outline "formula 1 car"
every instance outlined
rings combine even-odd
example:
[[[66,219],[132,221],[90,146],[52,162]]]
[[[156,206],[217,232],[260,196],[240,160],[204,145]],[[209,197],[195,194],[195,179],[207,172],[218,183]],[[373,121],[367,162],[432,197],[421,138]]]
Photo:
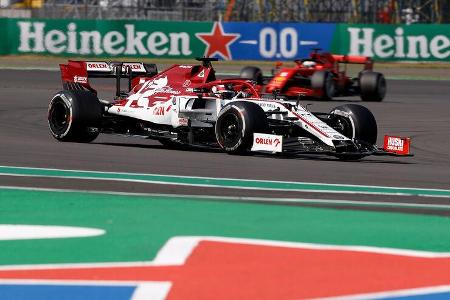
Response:
[[[312,153],[332,155],[342,159],[359,159],[368,155],[409,155],[409,139],[397,137],[387,137],[390,148],[380,149],[375,145],[377,137],[377,124],[371,112],[363,106],[352,104],[338,106],[327,113],[313,113],[296,101],[290,101],[275,95],[265,99],[260,95],[252,81],[240,79],[227,79],[217,80],[211,64],[212,58],[200,58],[201,65],[175,65],[157,74],[156,65],[139,63],[126,63],[71,61],[67,64],[60,65],[64,89],[54,95],[49,104],[48,121],[51,133],[55,139],[65,142],[91,142],[101,133],[108,133],[149,138],[159,140],[163,145],[172,146],[186,145],[199,147],[220,148],[229,153],[238,154],[254,151],[273,153],[281,152],[285,154]],[[116,77],[116,97],[110,101],[98,99],[96,90],[89,83],[90,77]],[[119,83],[123,77],[128,78],[128,88],[124,92]]]
[[[324,52],[320,53],[318,49],[314,49],[309,58],[303,59],[295,60],[295,66],[290,68],[281,68],[281,62],[274,71],[275,75],[268,77],[264,77],[260,68],[252,66],[245,67],[241,71],[240,78],[255,80],[263,91],[270,93],[277,92],[290,98],[296,98],[300,96],[329,100],[336,96],[350,96],[359,95],[363,101],[382,101],[386,93],[386,81],[382,73],[373,72],[373,62],[369,57],[359,56],[337,55]],[[347,64],[363,64],[363,70],[359,72],[358,77],[352,78],[347,75]]]

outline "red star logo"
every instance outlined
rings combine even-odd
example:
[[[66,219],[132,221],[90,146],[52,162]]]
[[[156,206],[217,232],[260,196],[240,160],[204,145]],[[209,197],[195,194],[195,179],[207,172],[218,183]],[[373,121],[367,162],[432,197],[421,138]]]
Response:
[[[215,22],[212,31],[209,33],[198,33],[195,35],[207,45],[205,53],[205,57],[211,57],[217,54],[218,55],[227,60],[232,59],[231,53],[229,47],[234,41],[240,37],[240,34],[234,34],[224,33],[223,28],[220,22]]]

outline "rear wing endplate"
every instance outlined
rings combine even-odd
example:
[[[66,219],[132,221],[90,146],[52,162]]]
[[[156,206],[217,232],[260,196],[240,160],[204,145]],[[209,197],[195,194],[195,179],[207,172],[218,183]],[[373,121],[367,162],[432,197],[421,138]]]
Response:
[[[140,62],[117,62],[95,61],[70,61],[66,64],[60,64],[61,76],[64,88],[67,89],[81,90],[85,88],[95,93],[96,92],[89,84],[89,78],[116,78],[120,82],[120,78],[129,78],[129,88],[130,90],[132,80],[136,77],[152,77],[158,73],[156,64],[148,64]]]

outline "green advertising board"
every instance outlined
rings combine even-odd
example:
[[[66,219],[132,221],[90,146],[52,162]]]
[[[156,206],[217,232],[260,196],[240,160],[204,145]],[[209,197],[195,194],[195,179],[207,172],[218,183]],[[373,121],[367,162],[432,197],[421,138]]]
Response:
[[[73,56],[136,56],[171,57],[176,58],[198,56],[202,56],[205,47],[201,40],[195,38],[195,33],[209,30],[212,23],[192,22],[188,23],[180,22],[158,22],[117,20],[111,21],[89,20],[55,20],[33,19],[0,19],[4,31],[0,33],[3,41],[8,41],[7,45],[1,43],[0,50],[2,54],[43,54]]]
[[[410,61],[431,61],[450,60],[450,25],[419,24],[411,25],[366,25],[362,24],[352,25],[339,24],[336,29],[332,44],[331,51],[344,54],[369,56],[379,60]]]
[[[290,60],[307,57],[312,48],[319,48],[339,54],[360,55],[372,57],[377,60],[392,61],[450,61],[450,25],[442,24],[417,24],[409,25],[375,24],[292,23],[188,22],[118,20],[66,20],[44,19],[0,19],[0,54],[41,54],[71,57],[137,57],[160,58],[191,58],[205,56],[211,56],[227,60]]]

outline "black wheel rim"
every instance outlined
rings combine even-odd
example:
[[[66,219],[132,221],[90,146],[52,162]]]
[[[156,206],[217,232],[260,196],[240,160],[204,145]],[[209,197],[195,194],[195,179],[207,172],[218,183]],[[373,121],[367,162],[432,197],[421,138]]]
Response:
[[[237,144],[241,137],[241,126],[238,117],[234,114],[230,113],[223,117],[222,121],[220,125],[220,134],[223,139],[223,144],[227,147],[232,147]]]
[[[340,133],[349,138],[353,138],[353,130],[352,125],[349,119],[340,116],[336,116],[336,119],[333,125],[333,128]]]
[[[55,100],[50,108],[48,120],[52,131],[57,134],[61,134],[65,132],[67,129],[69,125],[70,119],[70,110],[68,106],[61,100]]]

